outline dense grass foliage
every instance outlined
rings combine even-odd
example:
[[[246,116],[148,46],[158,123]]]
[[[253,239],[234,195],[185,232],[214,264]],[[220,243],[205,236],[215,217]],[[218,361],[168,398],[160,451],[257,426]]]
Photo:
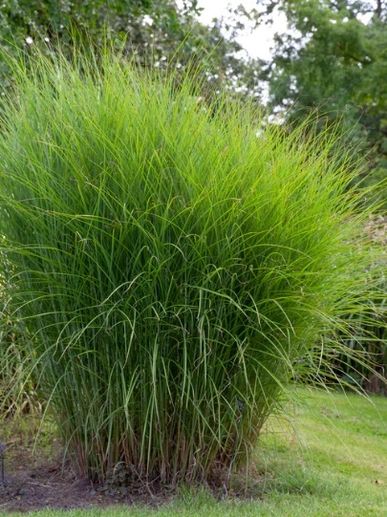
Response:
[[[0,419],[42,409],[36,397],[35,387],[32,380],[31,375],[34,365],[34,359],[29,346],[27,344],[28,334],[24,325],[16,319],[12,313],[11,298],[12,289],[8,281],[12,276],[2,256],[2,271],[0,275]]]
[[[69,453],[82,474],[102,480],[121,462],[130,476],[157,479],[166,482],[206,478],[220,467],[232,468],[246,461],[265,420],[273,410],[295,369],[320,337],[338,326],[345,332],[345,314],[366,312],[365,272],[373,257],[359,246],[363,215],[357,212],[355,194],[347,189],[351,179],[342,156],[335,161],[328,138],[306,142],[301,129],[287,136],[281,127],[262,130],[259,117],[252,107],[231,104],[221,99],[215,106],[205,106],[191,80],[179,82],[145,73],[108,56],[99,68],[84,61],[76,65],[38,60],[28,74],[21,65],[17,67],[18,89],[3,111],[0,144],[3,251],[13,268],[13,310],[28,326],[37,360],[35,369],[43,395],[55,414]]]

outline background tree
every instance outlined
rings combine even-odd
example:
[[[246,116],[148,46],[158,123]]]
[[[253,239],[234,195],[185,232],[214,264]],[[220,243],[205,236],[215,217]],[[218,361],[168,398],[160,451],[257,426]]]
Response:
[[[53,51],[60,44],[62,49],[72,49],[75,34],[77,39],[85,37],[88,44],[98,48],[108,39],[110,43],[121,48],[124,41],[126,54],[140,63],[165,68],[172,60],[177,68],[184,70],[188,63],[199,65],[201,70],[210,86],[209,91],[215,92],[225,88],[233,92],[258,96],[259,92],[258,81],[259,71],[255,63],[238,58],[237,54],[242,48],[233,38],[224,37],[219,22],[210,27],[199,22],[197,0],[186,0],[179,8],[173,0],[25,0],[8,0],[0,5],[0,30],[1,46],[9,52],[13,52],[16,46],[31,50],[38,45],[46,47],[47,51]],[[3,61],[0,70],[3,87],[10,81],[9,73]]]
[[[317,110],[325,123],[340,121],[348,137],[360,144],[360,150],[368,152],[367,182],[384,179],[387,175],[387,7],[386,1],[334,0],[284,0],[275,2],[261,2],[260,22],[264,14],[268,22],[275,8],[282,10],[287,16],[289,30],[285,33],[276,35],[273,59],[266,66],[264,77],[270,83],[270,107],[285,110],[289,120],[298,122],[311,112]]]

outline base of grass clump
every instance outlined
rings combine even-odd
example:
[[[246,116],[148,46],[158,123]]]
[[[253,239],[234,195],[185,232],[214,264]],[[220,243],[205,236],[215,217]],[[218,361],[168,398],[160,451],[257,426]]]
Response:
[[[15,64],[16,96],[9,98],[2,113],[0,198],[2,209],[2,250],[13,272],[12,309],[31,333],[30,350],[41,395],[53,413],[74,468],[83,476],[101,482],[120,465],[146,482],[157,479],[164,484],[206,481],[220,468],[231,471],[247,464],[264,422],[281,401],[281,395],[296,367],[322,336],[338,326],[342,335],[348,325],[343,317],[349,312],[365,314],[369,292],[364,279],[372,254],[360,248],[361,226],[366,215],[357,210],[356,192],[348,190],[352,177],[342,155],[336,160],[330,138],[308,141],[304,127],[288,135],[281,127],[269,126],[257,137],[261,119],[255,108],[219,98],[215,106],[196,102],[201,89],[190,76],[180,81],[134,68],[108,55],[99,67],[83,59],[73,65],[60,58],[53,61],[37,58],[28,71]]]
[[[43,509],[60,510],[75,508],[104,508],[115,505],[124,505],[134,507],[160,508],[175,501],[181,501],[187,504],[189,497],[193,499],[196,505],[202,496],[209,500],[218,500],[238,498],[258,498],[262,492],[259,488],[265,474],[250,470],[248,477],[246,470],[232,475],[220,467],[217,473],[203,486],[198,484],[184,485],[177,487],[162,483],[157,479],[144,483],[143,479],[127,469],[123,464],[116,466],[115,470],[107,475],[107,479],[102,483],[93,483],[86,479],[80,479],[68,461],[63,461],[64,453],[60,443],[60,434],[54,423],[47,418],[43,424],[38,417],[31,415],[20,415],[16,418],[4,420],[0,429],[0,442],[6,446],[5,455],[5,482],[0,484],[0,509],[7,511],[35,511]]]
[[[286,409],[287,418],[271,418],[266,425],[247,478],[243,473],[231,476],[229,485],[201,486],[183,485],[177,488],[138,484],[130,486],[93,486],[88,482],[77,480],[73,471],[55,456],[58,452],[57,433],[55,427],[45,422],[35,443],[36,421],[29,416],[0,426],[0,441],[8,444],[6,467],[8,487],[0,490],[1,511],[40,511],[37,517],[49,517],[66,508],[69,517],[86,517],[90,515],[147,517],[178,516],[269,515],[349,515],[384,515],[387,507],[385,488],[387,481],[387,466],[381,459],[387,455],[387,442],[380,438],[386,433],[387,399],[383,397],[368,399],[363,396],[297,388],[297,403]]]

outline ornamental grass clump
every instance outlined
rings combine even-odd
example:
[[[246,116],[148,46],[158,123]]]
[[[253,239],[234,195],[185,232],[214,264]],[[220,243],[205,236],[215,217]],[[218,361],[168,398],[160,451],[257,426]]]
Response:
[[[365,288],[364,273],[372,258],[359,247],[362,220],[344,157],[334,158],[334,141],[326,136],[309,142],[303,129],[288,134],[282,126],[263,127],[255,107],[220,98],[211,106],[200,97],[200,86],[187,76],[183,80],[137,69],[109,55],[99,65],[81,59],[71,64],[60,58],[50,61],[38,57],[27,72],[22,65],[15,66],[15,90],[2,109],[0,188],[2,248],[13,271],[12,309],[31,334],[35,373],[42,396],[55,417],[67,451],[80,473],[101,481],[120,465],[131,475],[167,483],[208,479],[217,468],[236,468],[247,461],[267,416],[274,410],[297,367],[322,336],[336,328],[345,329],[345,314],[364,312]]]

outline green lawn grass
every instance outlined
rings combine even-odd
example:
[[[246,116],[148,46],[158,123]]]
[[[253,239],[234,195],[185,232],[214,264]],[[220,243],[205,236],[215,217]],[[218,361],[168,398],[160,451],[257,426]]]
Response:
[[[206,491],[182,490],[174,502],[157,509],[138,507],[113,507],[109,509],[78,510],[66,511],[65,517],[82,517],[97,516],[106,517],[185,516],[189,517],[198,516],[212,517],[219,516],[342,516],[387,516],[387,398],[375,397],[368,399],[355,394],[330,393],[314,390],[296,389],[296,402],[291,404],[287,418],[272,418],[261,440],[256,459],[258,472],[265,472],[258,487],[258,498],[251,500],[238,500],[229,498],[219,501]],[[53,517],[62,513],[56,510],[36,512],[37,517]]]

